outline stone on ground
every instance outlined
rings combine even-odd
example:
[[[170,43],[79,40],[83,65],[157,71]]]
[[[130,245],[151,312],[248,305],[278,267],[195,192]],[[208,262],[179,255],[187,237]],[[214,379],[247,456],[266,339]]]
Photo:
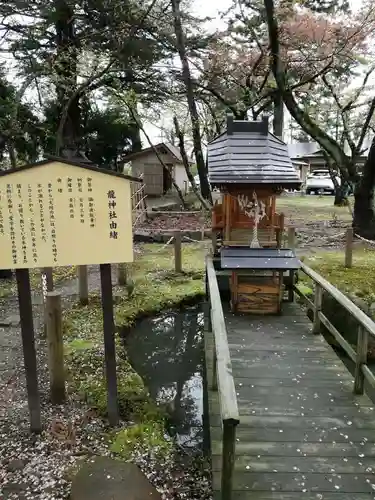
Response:
[[[71,494],[71,500],[144,500],[148,499],[161,500],[161,496],[138,467],[134,464],[120,461],[106,457],[96,457],[83,465],[73,480]]]

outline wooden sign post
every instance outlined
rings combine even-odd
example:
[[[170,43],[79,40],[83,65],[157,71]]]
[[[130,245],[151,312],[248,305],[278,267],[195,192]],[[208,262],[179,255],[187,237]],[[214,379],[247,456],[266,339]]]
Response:
[[[50,379],[50,394],[52,403],[57,404],[62,404],[66,400],[65,385],[64,352],[63,347],[62,319],[61,296],[59,292],[48,292],[46,298],[47,326],[48,360]]]
[[[31,294],[29,273],[29,269],[16,269],[16,275],[18,294],[20,319],[24,361],[29,411],[30,415],[30,429],[34,432],[41,432],[41,423],[40,402],[38,388],[38,382],[34,331]]]
[[[41,430],[40,410],[29,275],[29,268],[51,268],[59,266],[72,266],[101,265],[102,294],[106,374],[108,391],[108,413],[111,426],[118,423],[116,366],[111,271],[111,263],[133,262],[132,214],[131,209],[131,181],[141,182],[139,179],[91,166],[57,158],[43,161],[15,169],[0,172],[0,269],[16,269],[19,301],[31,430],[37,432]],[[63,367],[61,340],[51,353],[55,366]],[[63,399],[63,382],[59,379],[60,395],[58,399]]]
[[[115,341],[115,327],[113,307],[113,294],[112,289],[111,264],[100,264],[101,290],[103,317],[104,343],[107,392],[107,407],[109,422],[111,426],[116,426],[119,420],[117,383],[116,364]]]

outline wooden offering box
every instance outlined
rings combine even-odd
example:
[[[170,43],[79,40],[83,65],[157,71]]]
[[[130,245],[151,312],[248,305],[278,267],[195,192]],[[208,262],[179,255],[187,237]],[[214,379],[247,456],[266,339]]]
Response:
[[[249,275],[233,271],[230,279],[231,295],[231,303],[232,309],[241,312],[250,312],[256,314],[276,314],[281,312],[281,288],[282,280],[278,273]]]
[[[221,251],[221,268],[231,273],[230,280],[231,306],[232,310],[244,313],[263,314],[280,314],[283,294],[283,272],[297,270],[300,266],[293,250],[285,249],[248,248],[238,247],[224,247]]]

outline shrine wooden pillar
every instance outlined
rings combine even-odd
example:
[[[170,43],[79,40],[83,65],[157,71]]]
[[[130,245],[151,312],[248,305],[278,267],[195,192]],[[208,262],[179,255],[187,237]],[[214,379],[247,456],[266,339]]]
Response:
[[[232,198],[230,194],[226,193],[224,196],[223,206],[224,210],[224,232],[223,230],[224,236],[224,241],[228,242],[230,240],[231,230],[231,220]]]

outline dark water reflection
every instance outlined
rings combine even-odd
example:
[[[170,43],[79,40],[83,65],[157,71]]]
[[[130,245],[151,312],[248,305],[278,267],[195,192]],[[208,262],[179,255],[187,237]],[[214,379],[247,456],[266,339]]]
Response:
[[[130,331],[124,340],[129,359],[134,368],[144,380],[153,399],[166,407],[170,416],[170,433],[175,434],[179,445],[201,447],[203,440],[203,426],[202,422],[203,408],[203,318],[202,307],[197,305],[142,320]]]

